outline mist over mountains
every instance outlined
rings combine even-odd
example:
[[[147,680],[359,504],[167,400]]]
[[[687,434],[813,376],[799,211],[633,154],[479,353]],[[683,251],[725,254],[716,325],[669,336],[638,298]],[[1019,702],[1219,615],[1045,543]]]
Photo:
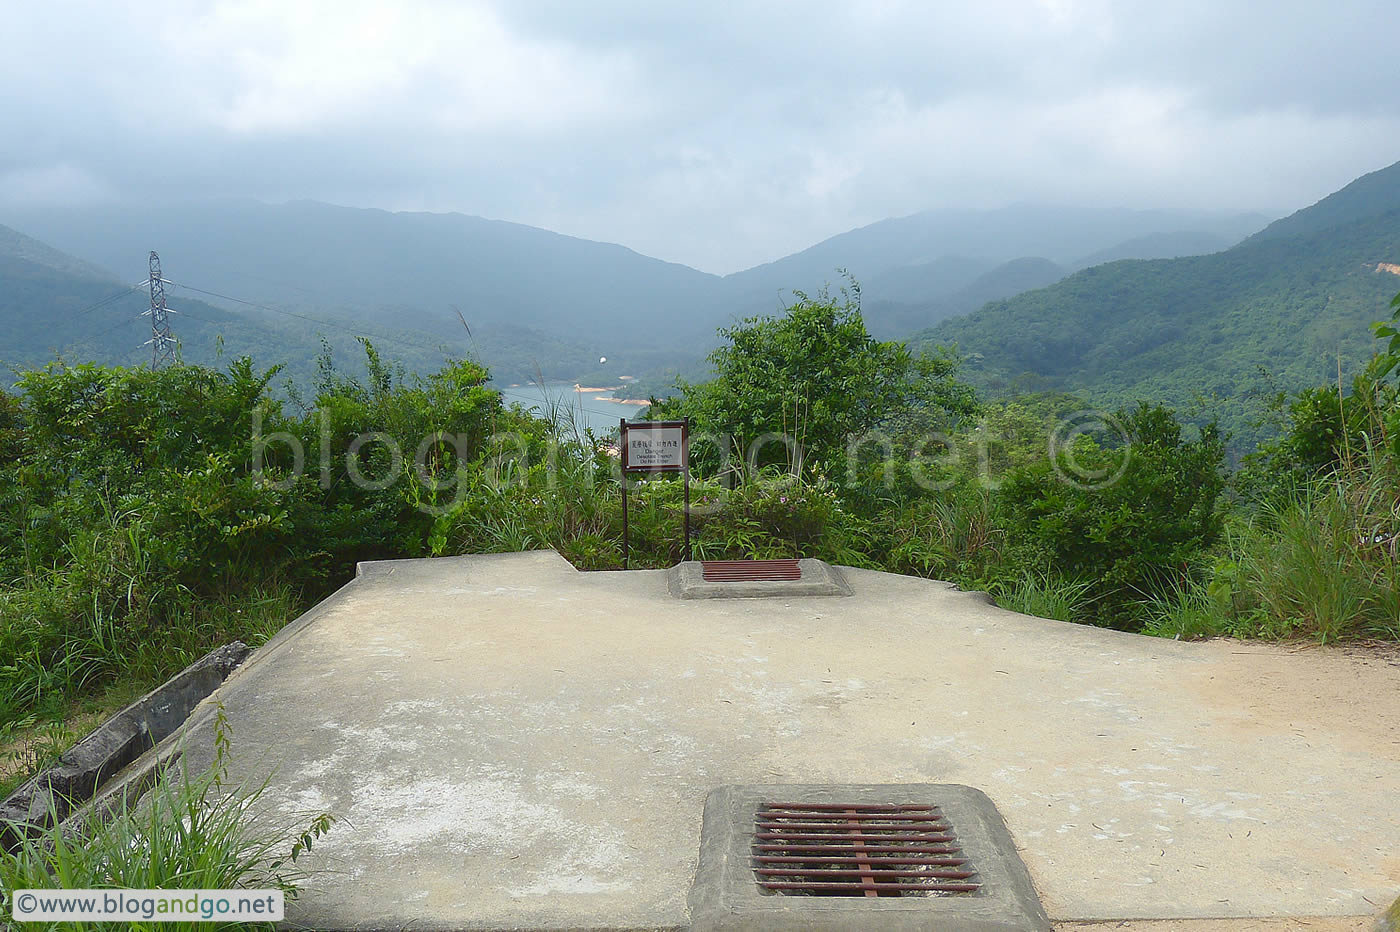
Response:
[[[816,291],[828,283],[841,284],[841,268],[861,283],[872,331],[883,337],[902,336],[993,300],[1051,283],[1093,255],[1167,255],[1236,241],[1266,223],[1263,215],[1237,212],[1011,207],[998,210],[938,210],[887,220],[830,238],[796,255],[723,277],[647,257],[626,247],[570,237],[523,225],[458,214],[394,213],[304,201],[273,205],[244,200],[171,207],[94,207],[9,211],[1,220],[32,238],[20,249],[14,236],[0,250],[13,263],[6,275],[28,282],[27,302],[53,295],[56,315],[72,309],[55,275],[115,283],[140,281],[149,249],[160,251],[173,300],[221,307],[232,314],[207,315],[221,324],[227,353],[264,345],[272,334],[293,335],[286,349],[301,356],[316,333],[330,336],[355,327],[402,338],[398,351],[411,359],[437,352],[478,355],[506,382],[538,377],[586,380],[695,367],[715,340],[715,328],[742,317],[781,310],[795,290]],[[11,328],[6,362],[37,361],[56,350],[81,345],[103,357],[103,345],[84,327],[47,333],[47,343],[23,328]],[[197,357],[202,329],[186,327],[177,332]],[[123,343],[113,343],[106,358],[127,360]],[[27,263],[46,267],[43,276],[25,270]],[[612,368],[598,371],[604,355]]]

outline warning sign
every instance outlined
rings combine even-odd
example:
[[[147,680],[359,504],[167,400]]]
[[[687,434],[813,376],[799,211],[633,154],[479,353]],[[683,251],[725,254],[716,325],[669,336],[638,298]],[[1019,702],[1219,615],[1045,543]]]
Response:
[[[622,423],[621,437],[622,467],[624,471],[680,472],[687,467],[688,423],[684,421]]]

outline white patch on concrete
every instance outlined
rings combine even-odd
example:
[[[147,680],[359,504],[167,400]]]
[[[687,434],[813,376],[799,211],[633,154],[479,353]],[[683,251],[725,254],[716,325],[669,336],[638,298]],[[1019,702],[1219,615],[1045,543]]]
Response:
[[[573,877],[554,877],[544,878],[534,883],[510,889],[509,895],[516,897],[545,896],[564,894],[601,894],[621,892],[631,888],[631,884],[621,881],[607,881],[584,875]]]
[[[299,810],[305,813],[319,813],[327,811],[332,807],[318,786],[308,786],[296,790],[290,797],[287,805],[282,806],[283,810]]]
[[[401,771],[373,776],[355,788],[353,801],[343,820],[351,833],[336,839],[345,848],[373,849],[378,856],[452,852],[470,858],[501,857],[504,881],[511,873],[508,859],[520,858],[519,871],[528,871],[528,879],[507,891],[510,896],[528,896],[543,893],[595,894],[629,889],[631,883],[618,879],[625,846],[618,830],[575,822],[559,808],[541,801],[523,788],[518,778],[493,776],[458,779],[436,776],[415,778]]]

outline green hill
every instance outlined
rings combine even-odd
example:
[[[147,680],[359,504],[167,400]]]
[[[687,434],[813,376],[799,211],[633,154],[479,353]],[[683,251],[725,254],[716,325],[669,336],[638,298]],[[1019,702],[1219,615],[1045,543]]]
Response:
[[[1111,402],[1150,397],[1187,409],[1200,396],[1212,396],[1224,422],[1247,440],[1252,398],[1276,388],[1295,389],[1336,377],[1338,362],[1351,371],[1374,350],[1367,324],[1385,315],[1388,301],[1400,288],[1400,277],[1386,270],[1386,264],[1400,263],[1400,166],[1399,162],[1277,223],[1236,247],[1211,255],[1148,261],[1127,260],[1085,269],[1054,285],[991,304],[965,317],[949,320],[914,336],[918,344],[956,344],[969,359],[968,374],[993,393],[1019,389],[1080,391]]]
[[[146,249],[160,250],[172,280],[250,301],[309,312],[330,310],[369,321],[396,322],[403,308],[410,307],[460,331],[454,305],[474,327],[496,323],[577,334],[583,328],[604,340],[709,337],[725,315],[711,298],[721,279],[684,266],[646,257],[622,246],[575,238],[532,227],[460,214],[417,213],[348,208],[308,201],[274,205],[248,201],[227,201],[171,207],[111,206],[11,211],[7,222],[64,251],[119,271],[144,267]]]
[[[0,257],[28,263],[35,266],[50,269],[79,279],[113,280],[114,276],[110,272],[53,248],[47,244],[4,226],[0,226]]]
[[[1317,233],[1369,216],[1400,209],[1400,162],[1388,167],[1364,175],[1310,207],[1278,220],[1249,238],[1246,242],[1286,238]]]
[[[845,267],[863,284],[867,299],[921,304],[969,287],[999,264],[1025,256],[1046,256],[1061,264],[1132,238],[1174,230],[1197,230],[1233,241],[1263,226],[1262,215],[1220,211],[1092,209],[1022,206],[990,210],[938,210],[892,219],[840,234],[784,259],[722,277],[645,256],[623,246],[581,239],[538,228],[457,213],[388,212],[303,201],[280,204],[229,200],[179,206],[113,205],[60,208],[10,208],[0,220],[70,254],[134,280],[144,268],[146,250],[159,250],[172,280],[244,300],[317,315],[328,313],[396,326],[406,309],[431,330],[459,333],[458,307],[478,334],[500,325],[550,334],[614,358],[629,350],[669,351],[668,365],[686,365],[713,345],[716,327],[747,315],[772,312],[797,289],[816,291]],[[556,354],[547,341],[524,347],[539,357]]]
[[[1261,228],[1268,219],[1258,213],[1172,209],[1145,210],[1018,205],[994,209],[938,209],[884,220],[837,235],[787,257],[728,276],[730,284],[770,290],[774,288],[814,288],[837,267],[849,268],[860,280],[875,282],[885,270],[948,256],[982,257],[999,263],[1021,256],[1045,256],[1063,265],[1126,240],[1169,231],[1192,230],[1220,235],[1233,242]]]
[[[150,306],[147,289],[121,283],[100,269],[0,225],[0,367],[40,366],[59,357],[70,361],[128,365],[150,363],[150,324],[143,312]],[[167,297],[181,358],[189,362],[216,363],[222,358],[250,353],[260,365],[285,364],[289,373],[304,382],[311,374],[322,335],[330,342],[339,360],[356,366],[363,357],[354,337],[361,332],[385,344],[390,355],[426,372],[435,369],[452,349],[430,334],[412,330],[387,332],[328,317],[322,322],[250,312],[238,312],[208,304],[172,289]]]

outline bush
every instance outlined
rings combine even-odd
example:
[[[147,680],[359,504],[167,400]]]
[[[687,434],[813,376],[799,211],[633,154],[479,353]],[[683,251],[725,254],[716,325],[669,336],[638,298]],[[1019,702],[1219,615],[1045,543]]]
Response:
[[[878,430],[897,437],[951,425],[975,412],[975,393],[954,378],[958,363],[947,355],[914,354],[903,343],[874,341],[867,331],[860,311],[858,286],[853,284],[837,298],[825,293],[812,297],[798,293],[798,300],[782,317],[753,317],[719,332],[725,342],[710,356],[716,375],[710,382],[682,385],[678,394],[653,406],[654,418],[690,417],[695,431],[732,438],[734,459],[741,462],[752,451],[750,467],[780,466],[788,469],[805,459],[836,475],[844,473],[848,440]],[[695,468],[707,476],[721,471],[721,451],[709,444],[697,448]],[[754,452],[751,445],[765,435],[791,437],[797,450],[776,442]]]
[[[1099,624],[1139,631],[1146,622],[1142,599],[1182,578],[1219,536],[1222,521],[1217,502],[1224,485],[1224,440],[1211,424],[1195,440],[1186,441],[1175,417],[1164,408],[1142,405],[1132,411],[1120,411],[1116,417],[1126,427],[1131,445],[1115,449],[1081,436],[1074,450],[1074,469],[1047,460],[1014,470],[1000,489],[1013,561],[1026,566],[1052,567],[1065,576],[1092,580],[1093,619]],[[1102,484],[1073,481],[1074,470],[1087,477],[1122,473],[1118,480]]]
[[[276,368],[257,372],[245,357],[221,371],[194,365],[157,370],[57,364],[21,374],[18,396],[0,394],[0,714],[22,715],[41,706],[53,713],[74,698],[101,690],[119,676],[156,682],[218,644],[236,637],[254,643],[351,575],[357,560],[424,554],[433,506],[451,494],[455,482],[483,469],[490,435],[503,428],[540,447],[546,430],[537,420],[501,410],[499,394],[485,387],[486,370],[469,362],[450,363],[431,377],[407,382],[388,369],[368,343],[366,383],[336,373],[325,356],[315,409],[290,414],[268,394]],[[384,442],[363,444],[351,457],[353,438],[373,431],[405,452],[395,461]],[[350,480],[352,469],[388,481],[368,486]],[[295,445],[304,451],[303,475],[293,475]]]

